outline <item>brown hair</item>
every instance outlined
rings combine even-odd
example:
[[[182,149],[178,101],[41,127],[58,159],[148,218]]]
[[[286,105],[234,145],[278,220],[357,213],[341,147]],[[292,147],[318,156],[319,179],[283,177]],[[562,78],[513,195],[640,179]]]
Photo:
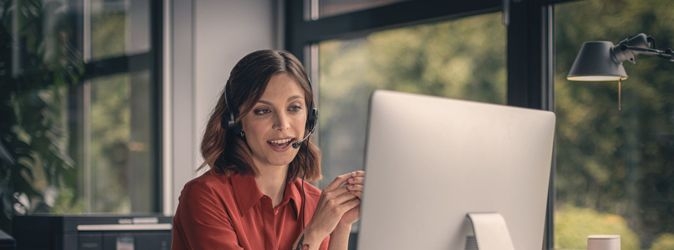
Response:
[[[222,173],[257,173],[252,160],[250,151],[243,138],[239,136],[242,114],[248,113],[263,94],[271,77],[279,73],[285,73],[294,78],[304,91],[308,113],[314,105],[314,100],[310,82],[302,65],[297,58],[288,52],[279,50],[258,50],[247,55],[240,60],[232,70],[225,86],[222,91],[217,104],[212,111],[205,130],[201,144],[201,152],[205,161],[203,167],[207,165]],[[321,154],[317,146],[310,140],[306,140],[301,146],[298,153],[289,165],[287,181],[291,181],[298,177],[302,177],[309,181],[318,181],[321,177],[320,164]],[[235,127],[229,127],[230,113],[234,117]]]

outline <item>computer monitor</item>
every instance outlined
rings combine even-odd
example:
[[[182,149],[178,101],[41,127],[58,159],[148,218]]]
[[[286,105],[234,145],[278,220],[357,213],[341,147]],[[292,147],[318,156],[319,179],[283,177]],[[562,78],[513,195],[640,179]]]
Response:
[[[357,243],[358,249],[439,249],[464,250],[466,245],[466,236],[471,234],[473,228],[466,218],[467,213],[480,212],[495,212],[501,214],[506,223],[515,249],[522,250],[542,249],[550,169],[552,157],[555,117],[553,112],[381,90],[377,90],[371,95],[365,162],[366,177],[361,209],[361,219]]]

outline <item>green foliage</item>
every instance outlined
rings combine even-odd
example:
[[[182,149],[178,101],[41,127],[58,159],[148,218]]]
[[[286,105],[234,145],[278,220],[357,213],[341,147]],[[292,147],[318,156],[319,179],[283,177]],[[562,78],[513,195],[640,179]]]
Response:
[[[674,249],[674,234],[670,233],[666,233],[659,236],[655,239],[650,249],[653,250],[669,250]]]
[[[92,173],[88,177],[97,181],[92,185],[92,211],[100,211],[122,213],[130,212],[128,181],[126,174],[129,157],[129,150],[128,146],[131,135],[130,121],[131,117],[130,95],[130,78],[125,74],[108,77],[100,78],[91,84],[93,101],[91,105],[91,136],[96,139],[92,141],[89,150],[90,157],[97,160],[91,162]]]
[[[569,206],[589,208],[604,213],[615,214],[625,218],[627,224],[639,237],[641,244],[637,249],[648,249],[657,235],[674,232],[674,218],[670,215],[674,208],[674,125],[674,77],[671,73],[674,68],[674,64],[653,56],[638,56],[636,64],[623,63],[630,78],[623,82],[622,97],[622,110],[618,109],[618,83],[606,83],[590,84],[583,82],[568,82],[565,77],[583,41],[608,40],[615,42],[641,32],[654,37],[658,48],[671,48],[674,42],[674,2],[667,0],[630,1],[626,0],[589,0],[555,5],[555,27],[556,67],[555,92],[556,112],[558,119],[556,143],[557,143],[556,206],[561,207]],[[582,231],[580,224],[575,227]]]
[[[56,214],[77,214],[85,211],[85,206],[81,199],[78,199],[76,192],[72,188],[61,186],[56,192],[59,194],[53,205],[50,212]]]
[[[618,83],[591,84],[566,81],[565,77],[583,41],[610,40],[615,43],[631,35],[643,32],[654,37],[658,48],[674,48],[674,0],[588,0],[555,4],[555,112],[557,116],[555,193],[558,210],[563,214],[558,216],[555,233],[562,233],[558,246],[563,249],[579,247],[573,242],[585,244],[587,234],[602,233],[602,228],[591,227],[592,231],[583,231],[587,221],[595,221],[601,225],[614,225],[623,237],[624,249],[648,249],[658,235],[674,231],[674,153],[674,64],[654,57],[638,56],[636,64],[624,63],[630,78],[622,83],[622,110],[618,109]],[[366,125],[368,97],[374,89],[381,88],[505,104],[506,71],[505,63],[505,29],[500,23],[500,13],[492,13],[460,19],[375,32],[359,39],[324,41],[319,44],[320,63],[320,139],[326,175],[333,176],[361,165]],[[568,238],[574,231],[584,233],[574,238]]]
[[[48,210],[53,205],[54,191],[59,189],[63,176],[73,169],[73,162],[65,153],[65,142],[67,138],[62,112],[66,94],[61,87],[76,83],[83,72],[83,62],[80,56],[68,41],[72,32],[67,13],[62,12],[61,3],[56,1],[26,0],[18,1],[0,0],[1,21],[0,28],[0,115],[0,143],[7,151],[9,157],[0,162],[0,197],[2,201],[2,212],[0,216],[0,227],[6,231],[11,231],[11,219],[14,214]]]
[[[360,39],[325,41],[320,43],[319,49],[320,59],[320,116],[321,146],[323,153],[323,168],[328,180],[339,173],[352,170],[362,165],[365,140],[368,100],[374,89],[386,89],[496,103],[505,103],[506,91],[505,28],[501,23],[501,15],[495,13],[461,19],[394,29],[373,33]]]
[[[555,211],[555,237],[555,249],[573,249],[582,250],[586,249],[587,243],[587,237],[590,235],[620,235],[621,239],[621,249],[626,250],[635,250],[640,249],[640,243],[636,234],[630,229],[625,220],[620,216],[615,214],[601,213],[591,209],[566,206]]]

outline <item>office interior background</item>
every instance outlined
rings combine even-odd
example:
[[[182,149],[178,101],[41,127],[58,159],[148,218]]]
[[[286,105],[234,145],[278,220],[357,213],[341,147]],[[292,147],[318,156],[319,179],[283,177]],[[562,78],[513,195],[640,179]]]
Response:
[[[636,64],[624,64],[629,75],[619,95],[616,82],[590,83],[566,81],[566,75],[583,41],[601,40],[616,42],[640,32],[654,37],[658,48],[674,48],[674,2],[667,0],[477,0],[473,1],[355,0],[252,0],[1,0],[0,11],[2,19],[0,50],[0,138],[2,142],[0,180],[2,203],[1,229],[11,233],[11,217],[17,214],[129,214],[146,213],[173,214],[182,185],[195,176],[202,160],[198,149],[204,125],[233,65],[244,55],[259,48],[288,49],[306,63],[319,103],[320,115],[317,140],[323,152],[323,174],[326,182],[343,172],[362,168],[369,93],[379,88],[555,111],[558,120],[548,210],[545,249],[584,249],[587,234],[621,234],[623,249],[674,249],[674,133],[674,64],[656,57],[638,56]]]

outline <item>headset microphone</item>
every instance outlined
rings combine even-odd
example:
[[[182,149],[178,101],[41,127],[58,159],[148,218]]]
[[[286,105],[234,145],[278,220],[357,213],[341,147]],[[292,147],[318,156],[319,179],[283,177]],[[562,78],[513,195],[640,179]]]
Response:
[[[300,147],[302,143],[308,139],[311,135],[312,134],[314,133],[314,129],[313,129],[309,131],[305,137],[300,140],[297,141],[292,143],[291,146],[296,149]]]
[[[291,146],[295,149],[299,148],[303,142],[307,140],[315,131],[316,125],[318,118],[318,112],[316,108],[311,108],[311,110],[308,115],[307,123],[307,127],[309,131],[302,139],[292,143]]]

